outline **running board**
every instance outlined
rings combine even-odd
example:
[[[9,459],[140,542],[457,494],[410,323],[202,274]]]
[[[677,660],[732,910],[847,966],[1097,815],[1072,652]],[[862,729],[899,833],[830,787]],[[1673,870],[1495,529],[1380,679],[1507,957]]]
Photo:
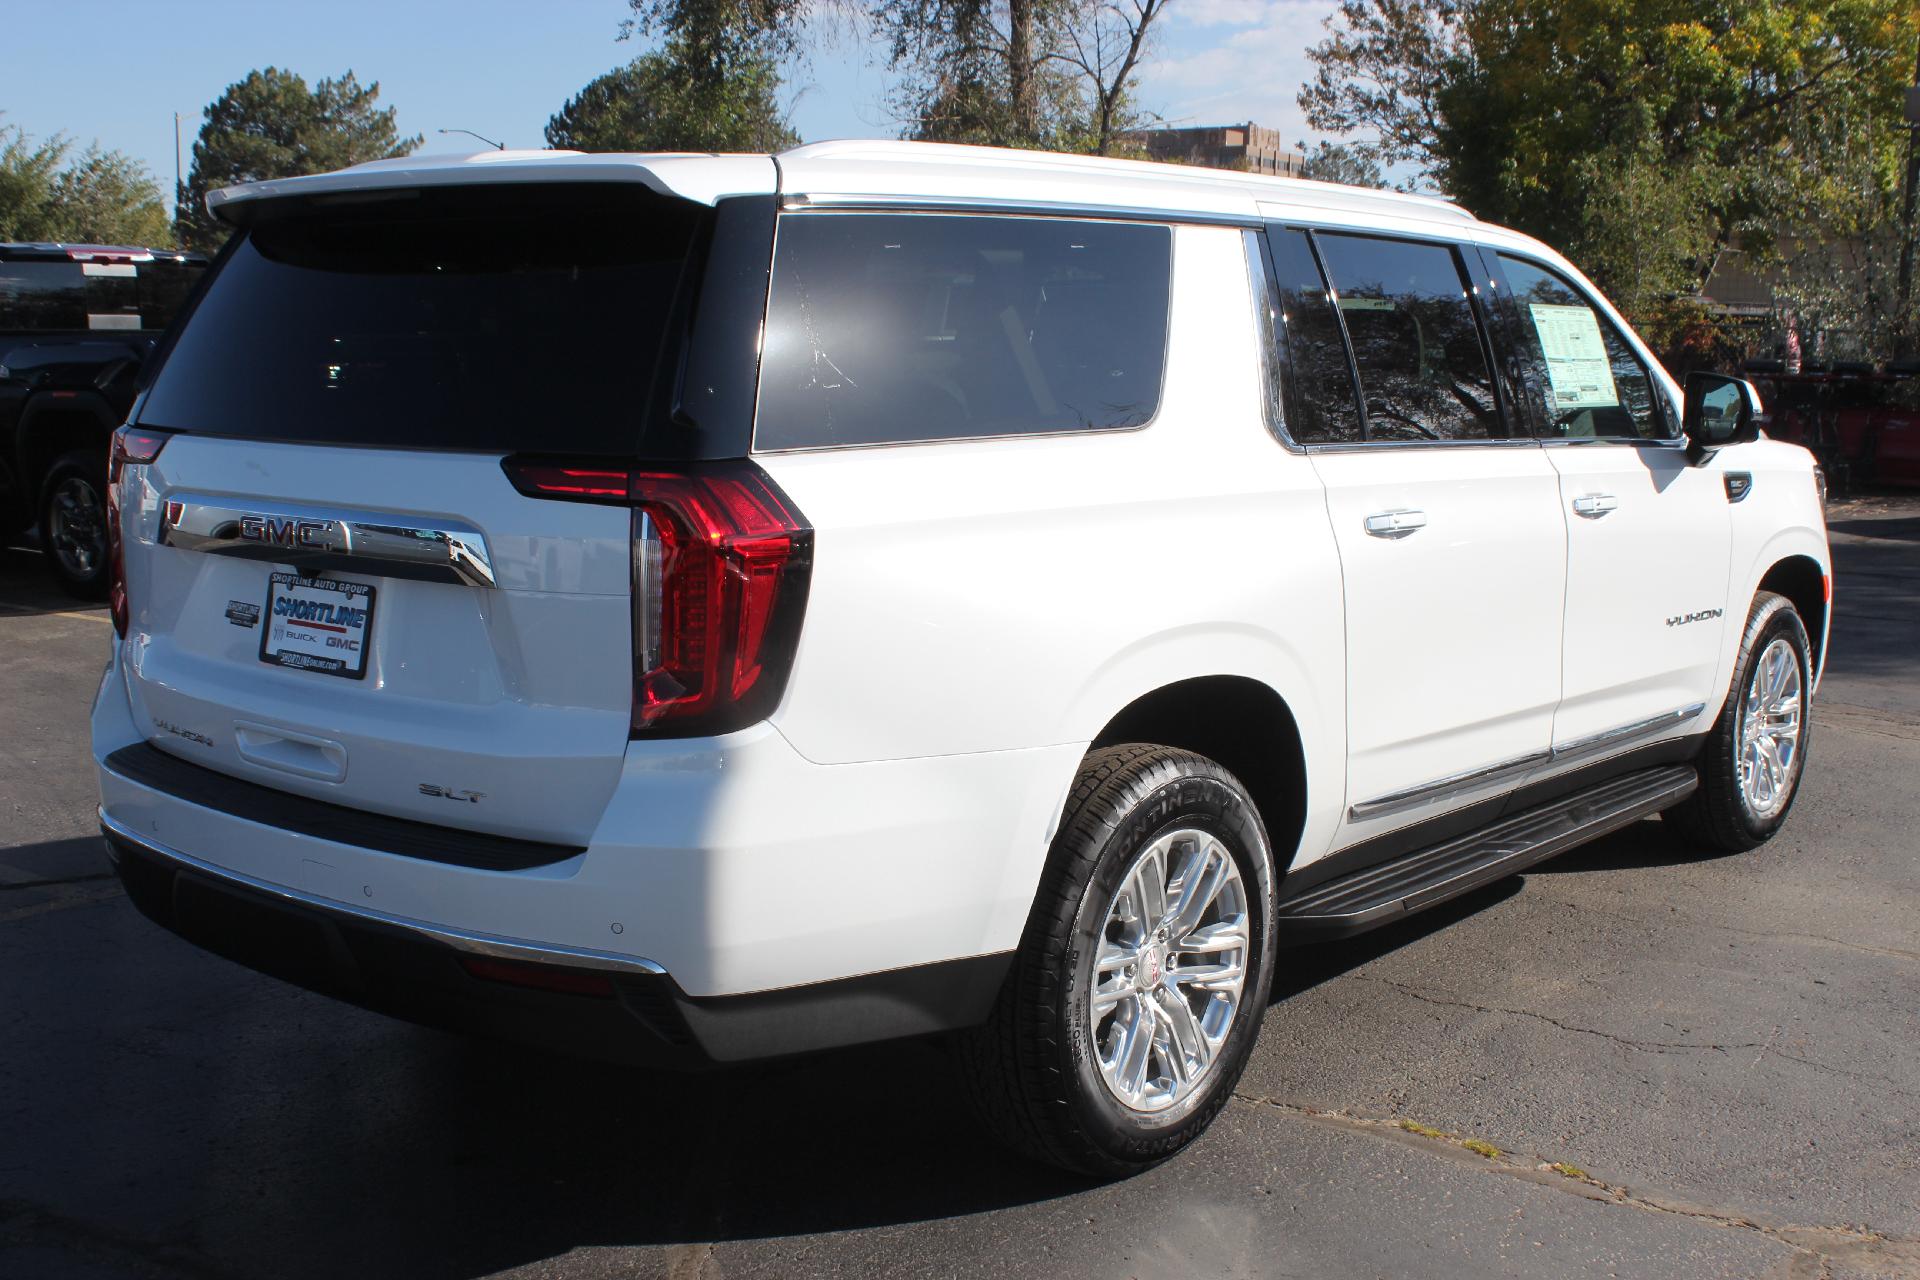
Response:
[[[1691,765],[1668,765],[1638,771],[1594,786],[1572,796],[1501,819],[1485,828],[1313,886],[1291,897],[1283,896],[1278,908],[1282,943],[1339,937],[1374,928],[1508,876],[1665,809],[1688,797],[1698,786],[1698,775]]]

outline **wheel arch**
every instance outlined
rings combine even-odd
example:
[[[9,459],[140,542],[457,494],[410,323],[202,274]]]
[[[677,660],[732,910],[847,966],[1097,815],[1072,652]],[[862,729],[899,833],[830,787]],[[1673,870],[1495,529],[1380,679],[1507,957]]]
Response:
[[[105,399],[93,392],[68,393],[57,400],[44,393],[35,397],[24,407],[17,427],[16,444],[19,483],[36,515],[48,471],[62,455],[76,450],[97,449],[103,467],[112,433],[119,419]]]
[[[1819,561],[1805,554],[1791,554],[1776,560],[1761,576],[1756,590],[1777,593],[1791,601],[1807,625],[1812,650],[1811,663],[1816,683],[1824,665],[1830,608],[1828,593],[1829,576]]]
[[[1275,853],[1275,874],[1283,874],[1298,856],[1307,820],[1309,783],[1305,747],[1297,717],[1283,696],[1269,685],[1249,677],[1223,674],[1188,678],[1160,686],[1137,697],[1112,716],[1094,738],[1088,750],[1128,742],[1150,743],[1194,752],[1215,761],[1239,778],[1254,800]]]

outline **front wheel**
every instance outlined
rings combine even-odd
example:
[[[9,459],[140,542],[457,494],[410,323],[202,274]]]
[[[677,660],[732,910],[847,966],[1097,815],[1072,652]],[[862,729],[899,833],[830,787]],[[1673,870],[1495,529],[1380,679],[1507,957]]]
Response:
[[[1745,851],[1769,840],[1787,818],[1803,776],[1811,729],[1808,701],[1813,684],[1809,634],[1791,601],[1779,595],[1764,591],[1756,597],[1745,628],[1729,694],[1700,758],[1701,786],[1687,801],[1666,815],[1690,840],[1728,852]]]
[[[1230,1098],[1257,1037],[1274,963],[1274,865],[1266,834],[1253,802],[1232,774],[1204,757],[1141,743],[1101,749],[1087,756],[1069,799],[1027,931],[989,1023],[964,1041],[964,1062],[976,1104],[990,1128],[1007,1144],[1044,1161],[1094,1176],[1121,1176],[1144,1170],[1172,1156],[1202,1133]]]

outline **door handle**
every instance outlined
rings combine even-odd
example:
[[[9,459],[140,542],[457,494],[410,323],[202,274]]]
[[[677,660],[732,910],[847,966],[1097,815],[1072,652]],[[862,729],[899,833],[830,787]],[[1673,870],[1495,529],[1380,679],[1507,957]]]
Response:
[[[1574,498],[1571,505],[1576,514],[1591,519],[1598,519],[1617,508],[1618,503],[1614,495],[1601,493],[1582,495]]]
[[[1396,509],[1367,516],[1364,522],[1365,531],[1373,536],[1391,539],[1403,538],[1426,526],[1427,518],[1423,510]]]

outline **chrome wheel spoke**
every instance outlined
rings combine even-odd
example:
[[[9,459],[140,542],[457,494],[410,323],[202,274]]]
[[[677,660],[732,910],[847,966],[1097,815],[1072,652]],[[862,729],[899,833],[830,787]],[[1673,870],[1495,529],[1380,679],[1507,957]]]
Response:
[[[1743,797],[1749,810],[1757,817],[1768,818],[1779,812],[1791,797],[1797,766],[1803,699],[1802,680],[1798,654],[1786,637],[1773,639],[1754,666],[1743,700],[1740,734],[1739,776]]]
[[[1086,974],[1089,1018],[1099,1071],[1114,1097],[1133,1110],[1154,1111],[1175,1105],[1203,1083],[1239,1012],[1251,947],[1246,890],[1233,855],[1215,836],[1188,828],[1160,837],[1140,852],[1115,891]]]

